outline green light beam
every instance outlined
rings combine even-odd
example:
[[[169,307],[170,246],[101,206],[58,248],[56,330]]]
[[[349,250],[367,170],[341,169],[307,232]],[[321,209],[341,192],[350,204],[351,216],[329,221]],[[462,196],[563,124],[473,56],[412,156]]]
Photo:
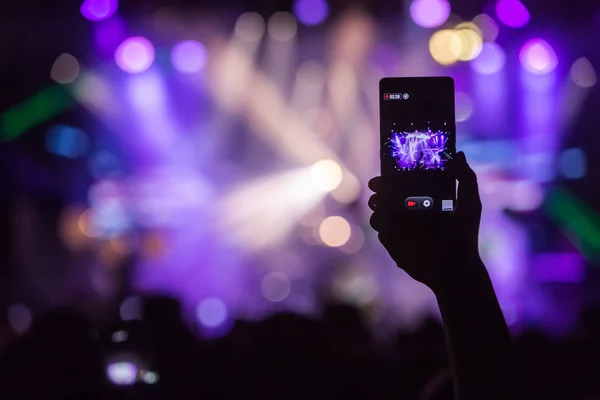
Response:
[[[546,200],[544,208],[550,218],[558,225],[569,230],[577,239],[575,244],[587,258],[597,258],[600,254],[600,215],[592,208],[587,204],[565,188],[556,188],[549,193]],[[569,239],[574,239],[568,235]]]
[[[22,103],[12,107],[4,112],[0,117],[0,141],[8,141],[16,138],[31,129],[45,122],[69,108],[76,103],[64,86],[55,85],[46,88],[37,93]]]

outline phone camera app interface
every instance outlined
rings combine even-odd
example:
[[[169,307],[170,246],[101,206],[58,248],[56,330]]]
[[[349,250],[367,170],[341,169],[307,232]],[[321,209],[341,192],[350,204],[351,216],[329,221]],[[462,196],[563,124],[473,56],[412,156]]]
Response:
[[[447,163],[451,157],[446,147],[450,133],[446,130],[434,130],[427,128],[426,130],[402,131],[396,131],[392,129],[390,139],[388,143],[390,153],[396,163],[397,168],[403,171],[421,169],[419,170],[436,169],[444,170]]]
[[[380,106],[381,116],[381,141],[382,177],[389,182],[394,200],[397,204],[404,204],[403,210],[427,212],[437,211],[445,213],[454,211],[456,185],[453,171],[455,147],[454,95],[452,80],[430,79],[404,79],[401,85],[396,84],[399,80],[391,79],[391,87],[387,90],[381,90]],[[386,84],[384,79],[382,85],[384,89]]]

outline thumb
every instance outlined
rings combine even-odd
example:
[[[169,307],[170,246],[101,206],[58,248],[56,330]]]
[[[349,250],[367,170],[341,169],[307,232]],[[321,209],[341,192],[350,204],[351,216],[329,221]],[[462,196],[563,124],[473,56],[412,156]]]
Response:
[[[474,212],[480,215],[482,207],[478,186],[477,176],[467,162],[465,154],[461,151],[456,154],[456,161],[455,165],[456,171],[456,177],[459,183],[457,200],[459,208],[470,213]]]

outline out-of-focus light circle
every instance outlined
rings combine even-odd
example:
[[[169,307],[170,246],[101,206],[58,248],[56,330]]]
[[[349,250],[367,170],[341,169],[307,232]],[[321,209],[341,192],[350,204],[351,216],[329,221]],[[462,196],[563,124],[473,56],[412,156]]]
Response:
[[[434,33],[431,38],[429,44],[429,49],[432,56],[437,63],[444,65],[450,65],[457,62],[463,51],[463,45],[460,37],[454,30],[441,30]]]
[[[235,32],[238,37],[246,41],[253,42],[259,42],[262,38],[265,32],[265,21],[263,17],[259,14],[254,12],[248,12],[241,15],[237,20],[235,27]]]
[[[454,29],[457,30],[466,29],[475,31],[481,38],[482,33],[480,27],[475,24],[474,22],[467,21],[465,22],[461,22],[456,25]]]
[[[360,196],[361,192],[361,186],[359,180],[355,176],[351,175],[345,175],[342,180],[342,182],[336,189],[331,192],[332,197],[337,201],[343,204],[351,204],[357,201]]]
[[[469,28],[460,28],[455,30],[461,41],[462,46],[462,50],[459,56],[459,60],[464,61],[469,61],[474,59],[478,57],[482,50],[482,46],[483,42],[480,35],[476,30]]]
[[[46,147],[49,152],[53,154],[68,158],[76,158],[85,155],[89,149],[90,145],[89,141],[85,133],[78,128],[62,125],[56,125],[49,128],[46,138]]]
[[[365,243],[365,236],[363,231],[360,227],[356,226],[351,226],[351,234],[350,238],[347,243],[340,247],[341,251],[347,254],[354,254],[360,251],[363,247]]]
[[[130,362],[117,362],[107,365],[107,376],[111,382],[117,385],[133,385],[137,379],[138,369],[136,365]]]
[[[84,249],[90,239],[80,231],[79,224],[79,220],[85,209],[77,206],[67,206],[62,212],[59,219],[58,233],[63,242],[73,251],[78,251]]]
[[[14,304],[8,307],[7,314],[8,323],[13,331],[18,334],[23,334],[28,330],[31,325],[32,319],[32,315],[29,309],[25,305],[21,304]]]
[[[66,84],[71,83],[75,81],[79,75],[80,71],[80,66],[78,60],[72,55],[68,53],[63,53],[56,59],[52,67],[51,72],[51,78],[55,81],[61,84]]]
[[[491,42],[495,41],[499,34],[499,29],[498,25],[489,15],[485,14],[480,14],[473,19],[473,23],[479,28],[483,41],[487,42]]]
[[[338,247],[342,246],[348,242],[351,236],[351,227],[348,221],[344,218],[340,216],[331,216],[322,221],[318,229],[319,238],[324,244],[330,247]]]
[[[496,14],[502,23],[512,28],[520,28],[526,26],[530,19],[530,14],[525,5],[520,0],[499,0],[496,4]]]
[[[555,69],[558,63],[557,55],[549,43],[542,39],[532,39],[524,44],[520,52],[519,56],[522,66],[529,72],[536,75],[541,75],[550,73]]]
[[[566,179],[579,179],[585,176],[587,169],[587,163],[585,154],[583,150],[578,148],[572,148],[563,151],[560,156],[559,163],[560,172]]]
[[[570,70],[570,76],[574,83],[581,87],[588,88],[593,87],[597,82],[597,77],[596,72],[593,66],[587,58],[582,57],[575,61]]]
[[[122,320],[125,321],[140,320],[142,317],[142,301],[141,297],[137,296],[130,296],[125,298],[121,304],[119,309],[119,313]]]
[[[425,28],[434,28],[442,25],[447,20],[450,15],[451,9],[449,2],[445,0],[413,0],[410,6],[410,15],[414,22],[418,25]]]
[[[469,119],[473,112],[473,102],[469,96],[463,92],[456,92],[455,96],[456,108],[456,122],[463,122]]]
[[[314,25],[318,25],[324,22],[327,18],[329,11],[329,7],[326,0],[296,0],[294,4],[294,14],[302,24],[311,26]]]
[[[128,73],[134,74],[143,72],[149,69],[155,59],[155,51],[151,42],[145,38],[141,37],[132,37],[127,39],[119,45],[115,52],[115,60],[120,69]]]
[[[343,171],[341,166],[336,161],[327,159],[316,162],[310,169],[310,175],[312,183],[317,189],[327,192],[330,192],[334,190],[341,184],[343,176]]]
[[[93,209],[88,209],[82,213],[78,221],[78,225],[82,233],[87,236],[91,238],[97,238],[103,235],[104,231],[101,227],[101,225],[98,220],[100,215]]]
[[[93,21],[97,21],[104,20],[110,17],[117,11],[118,7],[118,0],[85,0],[80,7],[80,11],[83,16],[87,19]]]
[[[275,40],[283,42],[288,41],[292,39],[296,36],[297,30],[297,25],[296,18],[291,14],[287,12],[277,12],[269,19],[268,24],[268,31],[270,36]]]
[[[213,328],[217,327],[225,322],[228,314],[226,306],[223,301],[215,297],[211,297],[202,301],[198,306],[196,310],[196,316],[200,324],[208,328]]]
[[[483,43],[481,54],[475,59],[470,62],[470,64],[473,70],[480,74],[489,75],[494,74],[502,70],[506,62],[506,56],[504,51],[496,42]]]
[[[155,372],[151,371],[145,371],[141,374],[141,378],[144,383],[149,384],[154,384],[158,383],[159,379],[159,374]]]
[[[127,331],[123,330],[118,330],[120,331],[113,332],[111,336],[111,340],[115,343],[121,343],[127,340],[128,340],[129,335]]]
[[[174,67],[179,71],[185,73],[193,73],[201,71],[205,67],[207,60],[207,51],[204,45],[198,41],[190,40],[182,41],[175,45],[171,53],[171,61]]]
[[[289,277],[284,273],[276,271],[268,274],[262,279],[261,286],[261,292],[266,299],[272,302],[280,302],[286,299],[289,295],[291,291],[291,283]]]
[[[523,212],[530,211],[537,209],[541,206],[544,200],[544,193],[542,187],[537,182],[529,181],[522,181],[511,184],[511,200],[509,206],[510,210]]]
[[[355,272],[351,272],[335,278],[333,285],[334,296],[340,300],[347,303],[358,306],[365,306],[374,301],[378,294],[379,290],[376,279],[370,274]]]

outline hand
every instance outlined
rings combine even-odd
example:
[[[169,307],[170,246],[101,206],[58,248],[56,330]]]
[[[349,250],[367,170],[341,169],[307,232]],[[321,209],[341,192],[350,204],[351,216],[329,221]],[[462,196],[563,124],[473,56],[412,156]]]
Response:
[[[470,167],[463,152],[458,152],[455,164],[457,179],[459,181],[457,207],[451,215],[446,215],[419,213],[392,213],[388,207],[404,206],[396,204],[387,205],[380,198],[384,183],[381,177],[375,177],[369,183],[369,187],[374,193],[369,200],[369,206],[374,212],[370,221],[371,226],[379,233],[379,239],[397,265],[418,281],[428,286],[435,292],[442,290],[453,282],[459,282],[482,265],[478,250],[478,237],[482,208],[476,174]]]

